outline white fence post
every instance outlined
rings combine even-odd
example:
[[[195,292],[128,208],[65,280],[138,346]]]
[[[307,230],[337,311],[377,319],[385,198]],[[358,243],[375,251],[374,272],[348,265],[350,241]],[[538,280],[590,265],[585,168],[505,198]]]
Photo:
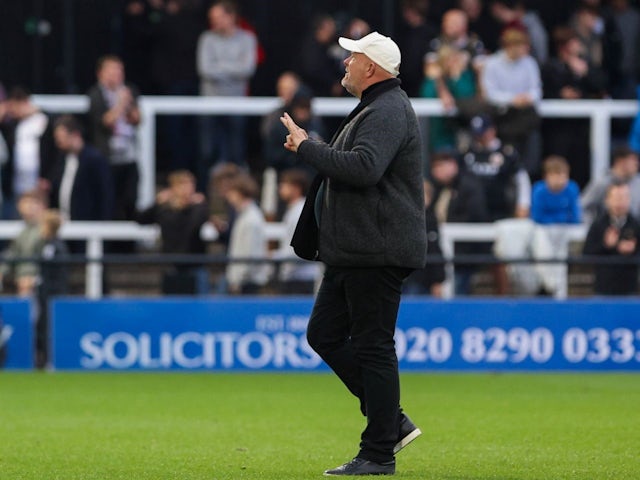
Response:
[[[86,276],[85,293],[88,298],[93,299],[98,299],[102,297],[103,293],[103,284],[102,279],[103,265],[101,262],[103,255],[103,242],[100,237],[92,236],[88,236],[86,246],[87,255],[91,261],[86,266]]]

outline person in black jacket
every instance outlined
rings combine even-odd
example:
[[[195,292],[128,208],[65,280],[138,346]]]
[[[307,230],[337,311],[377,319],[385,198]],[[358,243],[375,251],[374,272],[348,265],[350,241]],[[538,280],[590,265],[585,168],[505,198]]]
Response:
[[[455,223],[475,223],[488,221],[489,215],[487,210],[485,194],[482,184],[478,178],[460,169],[455,153],[449,152],[441,152],[433,155],[430,165],[430,177],[434,187],[432,207],[437,219],[440,224],[448,222]],[[474,265],[455,264],[455,294],[460,295],[467,295],[471,293],[471,278],[476,268]],[[486,251],[482,244],[474,243],[457,242],[454,246],[455,254],[467,254],[482,253]]]
[[[84,141],[80,124],[72,115],[63,115],[56,120],[54,126],[54,135],[57,146],[63,156],[57,163],[53,177],[50,206],[59,209],[64,218],[71,221],[82,220],[87,221],[108,220],[112,219],[114,191],[108,160],[95,148]]]
[[[90,127],[89,139],[109,162],[115,193],[113,211],[113,220],[132,220],[135,212],[138,190],[139,172],[137,162],[137,127],[141,119],[140,111],[137,104],[138,92],[136,87],[126,82],[123,61],[115,55],[105,55],[98,60],[96,71],[98,81],[88,92],[90,105],[88,114]]]
[[[336,40],[336,24],[334,18],[327,14],[322,14],[313,19],[311,30],[300,46],[300,56],[297,71],[305,83],[312,89],[314,96],[341,96],[342,92],[340,81],[342,70],[340,63],[330,55],[329,50]]]
[[[315,175],[315,170],[305,165],[299,165],[295,153],[286,150],[282,148],[282,138],[287,135],[287,130],[281,122],[277,121],[272,123],[267,135],[263,139],[263,144],[264,158],[267,165],[274,168],[278,173],[291,168],[302,168],[307,170],[311,175]],[[309,89],[303,86],[294,95],[290,102],[283,107],[280,116],[285,111],[289,112],[296,123],[303,128],[314,138],[322,140],[324,133],[324,126],[321,118],[315,115],[312,110],[312,95]]]
[[[427,17],[429,6],[428,0],[402,0],[400,4],[401,16],[398,32],[398,43],[403,56],[401,76],[403,86],[409,97],[419,97],[420,87],[424,78],[424,57],[427,52],[429,42],[438,35],[438,28],[429,21]]]
[[[315,140],[285,112],[282,120],[288,130],[284,147],[320,172],[308,196],[292,241],[296,254],[307,259],[319,259],[327,266],[307,328],[307,338],[310,346],[327,362],[349,390],[359,399],[361,412],[367,416],[367,426],[361,435],[360,450],[354,459],[324,474],[331,475],[393,474],[395,470],[395,454],[421,433],[400,408],[398,363],[393,340],[403,281],[415,268],[423,268],[426,262],[426,238],[422,176],[421,137],[415,112],[397,77],[400,65],[400,50],[395,42],[376,31],[358,40],[339,38],[340,45],[351,53],[345,62],[344,88],[361,101],[343,122],[330,144]]]
[[[49,300],[57,296],[69,294],[68,277],[68,266],[59,261],[69,253],[66,244],[57,234],[62,222],[59,212],[55,210],[47,210],[43,213],[40,223],[40,231],[41,237],[40,254],[42,261],[36,287],[36,295],[38,303],[38,316],[36,326],[36,368],[45,368],[49,363]]]
[[[558,27],[553,34],[557,54],[545,63],[541,70],[544,98],[551,99],[564,99],[568,100],[602,98],[606,92],[606,75],[604,71],[591,64],[584,58],[585,47],[575,31],[568,27]],[[571,167],[572,176],[581,187],[589,181],[590,149],[589,139],[590,131],[590,120],[581,118],[545,118],[543,122],[544,150],[544,157],[554,154],[566,157]]]
[[[424,184],[425,213],[427,240],[427,251],[428,255],[427,264],[424,268],[414,270],[405,281],[403,287],[403,293],[417,295],[430,295],[434,297],[442,297],[443,293],[442,289],[445,278],[445,271],[440,242],[439,223],[434,210],[432,201],[434,191],[432,183],[425,179]]]
[[[18,86],[11,89],[5,103],[5,114],[0,113],[0,120],[8,151],[8,161],[2,165],[2,182],[3,212],[2,219],[15,219],[19,217],[17,210],[17,201],[23,194],[37,189],[48,195],[51,186],[52,174],[55,163],[55,149],[52,131],[52,118],[37,107],[31,100],[30,92],[26,88]]]
[[[634,295],[638,293],[638,255],[640,251],[640,222],[629,214],[630,202],[630,191],[627,183],[614,183],[609,186],[605,200],[606,210],[595,219],[589,229],[583,249],[583,254],[604,256],[612,259],[611,262],[597,264],[594,268],[595,274],[594,292],[599,295]]]
[[[154,205],[136,215],[135,220],[141,224],[159,224],[161,231],[161,252],[169,254],[204,254],[206,250],[206,245],[200,234],[201,229],[208,219],[209,210],[203,194],[195,192],[195,177],[189,171],[180,170],[171,173],[168,178],[168,188],[159,192]],[[163,283],[163,294],[206,294],[208,290],[208,273],[202,264],[176,264],[164,274]]]

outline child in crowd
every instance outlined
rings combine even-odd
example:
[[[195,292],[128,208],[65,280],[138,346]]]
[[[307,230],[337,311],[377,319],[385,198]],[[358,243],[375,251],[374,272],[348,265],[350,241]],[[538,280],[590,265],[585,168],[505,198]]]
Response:
[[[544,160],[543,167],[543,179],[534,184],[532,192],[531,217],[538,224],[572,224],[581,222],[581,211],[579,199],[580,192],[577,183],[569,178],[570,168],[568,162],[561,156],[553,155]]]
[[[57,235],[62,222],[60,212],[50,209],[43,212],[39,227],[41,239],[40,246],[40,255],[42,259],[37,285],[38,316],[36,326],[36,367],[41,368],[46,367],[49,361],[49,300],[53,297],[68,294],[68,270],[67,265],[55,261],[68,254],[68,249],[64,241]]]
[[[226,270],[226,279],[229,293],[236,294],[256,294],[267,283],[270,273],[269,264],[251,262],[247,263],[234,261],[238,259],[261,259],[267,257],[267,244],[265,228],[265,217],[255,201],[259,192],[258,184],[247,174],[241,174],[232,181],[225,195],[226,199],[235,211],[236,217],[231,230],[228,251],[229,263]]]
[[[23,193],[19,199],[17,207],[20,216],[24,222],[24,227],[4,252],[4,258],[9,259],[36,257],[40,255],[41,242],[40,227],[39,223],[45,208],[44,198],[40,192],[35,190]],[[33,261],[22,261],[15,263],[3,263],[0,267],[0,284],[4,282],[5,278],[11,274],[16,286],[17,294],[22,297],[27,297],[33,295],[38,273],[38,263]]]
[[[186,170],[178,170],[171,173],[168,177],[168,188],[158,192],[155,204],[142,212],[137,212],[136,221],[142,224],[156,224],[160,226],[161,234],[161,252],[167,254],[206,254],[206,244],[202,239],[200,233],[202,228],[209,216],[208,206],[203,195],[196,191],[196,181],[194,175]],[[163,275],[163,294],[195,294],[204,295],[208,293],[209,289],[208,271],[201,263],[192,264],[176,264]]]
[[[295,259],[297,262],[285,262],[280,265],[278,278],[281,288],[281,293],[288,294],[309,294],[313,293],[315,283],[320,273],[320,264],[316,262],[301,262],[295,254],[290,244],[305,202],[306,195],[310,185],[309,175],[306,170],[298,169],[289,169],[281,172],[278,191],[279,197],[287,207],[282,219],[286,229],[286,235],[284,240],[272,256],[276,259]]]

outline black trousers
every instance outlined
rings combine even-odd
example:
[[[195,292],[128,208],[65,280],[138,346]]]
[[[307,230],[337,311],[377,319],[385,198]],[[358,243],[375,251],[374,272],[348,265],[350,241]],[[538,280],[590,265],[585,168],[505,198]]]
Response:
[[[307,336],[310,345],[334,371],[353,395],[359,399],[362,413],[367,416],[367,426],[361,436],[359,457],[376,462],[385,462],[393,459],[393,448],[398,439],[400,412],[400,391],[397,356],[395,350],[394,335],[403,281],[412,269],[393,267],[359,268],[327,266],[308,325]]]
[[[114,186],[114,209],[113,216],[115,220],[132,220],[134,217],[138,195],[139,172],[138,167],[136,162],[122,164],[115,164],[111,165],[111,169]]]

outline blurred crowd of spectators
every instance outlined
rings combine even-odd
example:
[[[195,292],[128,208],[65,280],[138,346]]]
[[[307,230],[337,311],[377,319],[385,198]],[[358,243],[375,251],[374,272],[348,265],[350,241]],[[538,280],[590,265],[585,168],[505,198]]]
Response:
[[[109,54],[97,60],[95,85],[89,90],[90,109],[86,117],[51,116],[34,105],[26,88],[18,86],[0,92],[0,161],[2,165],[2,219],[30,219],[17,207],[22,199],[39,197],[46,207],[55,208],[62,220],[130,220],[161,225],[163,253],[205,253],[207,239],[223,244],[230,258],[292,258],[288,246],[269,252],[264,225],[266,220],[281,220],[291,230],[313,172],[298,165],[295,156],[282,147],[286,131],[278,119],[285,110],[314,138],[329,140],[336,125],[313,114],[313,97],[340,97],[345,51],[337,46],[337,36],[360,38],[372,30],[361,18],[337,19],[328,14],[315,17],[306,39],[292,48],[290,67],[279,75],[273,89],[282,106],[262,118],[253,136],[248,118],[238,115],[190,117],[170,114],[159,123],[160,140],[169,158],[165,187],[160,185],[155,204],[145,211],[136,210],[139,175],[136,131],[141,118],[137,99],[142,92],[174,95],[249,96],[251,81],[259,63],[266,61],[259,37],[232,0],[219,0],[210,5],[197,0],[133,0],[126,3],[130,50],[127,57],[148,56],[149,72],[139,72],[140,65]],[[425,203],[433,252],[438,253],[437,230],[442,222],[496,222],[523,218],[537,225],[593,223],[585,247],[586,254],[637,255],[640,212],[640,178],[638,174],[639,121],[624,124],[615,132],[612,168],[605,178],[590,178],[589,123],[584,119],[541,119],[537,108],[541,99],[635,99],[640,71],[640,12],[629,0],[577,1],[567,20],[549,30],[535,11],[519,0],[461,0],[451,3],[434,24],[429,0],[402,0],[401,23],[395,35],[403,57],[399,75],[409,96],[439,99],[446,113],[425,122]],[[255,293],[274,277],[289,291],[311,292],[318,272],[313,266],[284,263],[277,274],[261,262],[231,263],[217,291],[235,293]],[[211,292],[203,265],[177,265],[163,278],[164,291],[171,294],[189,284],[191,292]],[[407,284],[408,291],[440,295],[444,273],[435,266],[428,272],[418,272]],[[632,293],[637,291],[637,265],[630,265],[635,283],[612,289],[619,282],[606,265],[598,267],[598,293]],[[498,240],[495,245],[456,244],[456,253],[494,253],[500,258],[509,257]],[[553,249],[553,239],[532,240],[520,224],[506,229],[506,236],[525,232],[526,249]],[[469,294],[474,265],[458,265],[455,291]],[[509,273],[502,264],[493,268],[497,293],[509,291]],[[261,209],[257,199],[278,184],[279,200],[275,208]],[[554,289],[547,271],[534,288],[547,293]],[[143,91],[126,80],[125,72],[148,80]],[[251,140],[257,136],[259,161],[250,161]],[[267,185],[265,171],[275,175],[275,181]],[[72,251],[82,251],[82,245],[70,245]]]

